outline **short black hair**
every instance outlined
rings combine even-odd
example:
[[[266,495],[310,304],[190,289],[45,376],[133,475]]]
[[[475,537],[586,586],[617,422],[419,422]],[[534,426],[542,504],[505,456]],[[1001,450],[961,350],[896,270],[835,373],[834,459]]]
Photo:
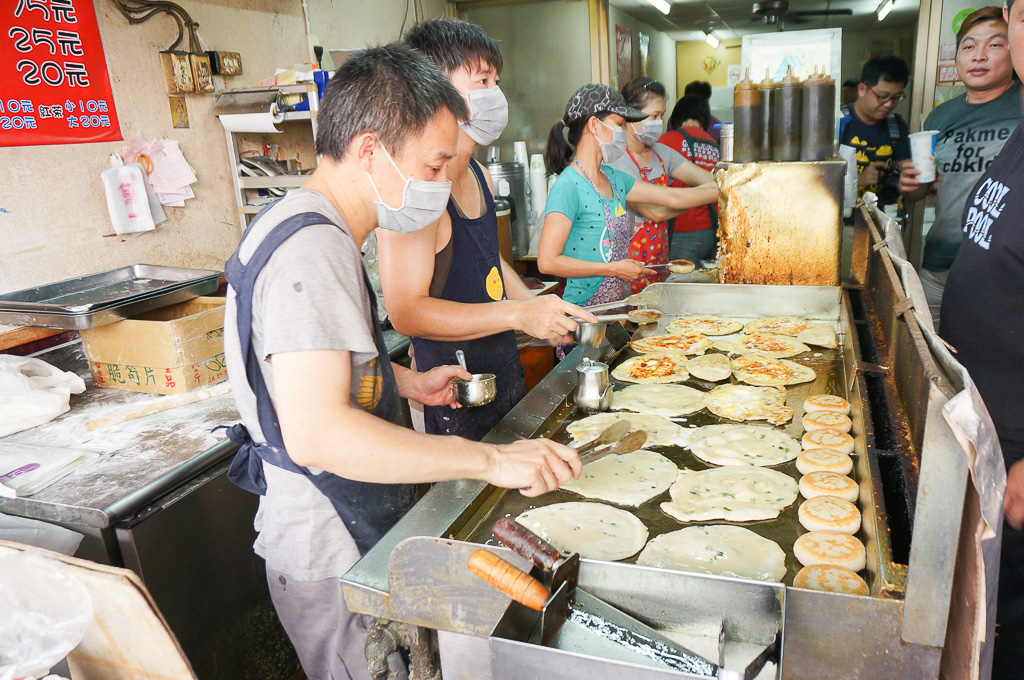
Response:
[[[870,88],[875,86],[881,79],[894,83],[907,84],[909,79],[909,69],[907,63],[899,56],[890,54],[877,56],[870,59],[864,64],[861,74],[861,82]]]
[[[479,26],[466,21],[452,18],[439,18],[414,25],[406,34],[404,38],[405,43],[420,51],[447,75],[464,66],[470,69],[475,68],[481,60],[489,64],[500,74],[503,66],[503,59],[500,49],[494,39]]]
[[[667,95],[665,88],[660,82],[648,77],[638,77],[631,80],[622,87],[620,91],[627,105],[634,108],[641,109],[648,103],[652,95],[665,100]]]
[[[712,95],[712,89],[710,83],[706,81],[692,81],[685,86],[683,95],[694,95],[709,99]]]
[[[702,130],[708,127],[711,114],[709,105],[707,100],[699,95],[689,94],[679,99],[672,111],[669,121],[670,128],[674,130],[681,128],[684,121],[692,119],[697,120]]]
[[[859,85],[861,81],[856,78],[847,78],[842,84],[843,88],[851,87],[855,88]]]
[[[328,81],[317,119],[316,152],[341,161],[351,141],[358,135],[369,132],[375,135],[391,154],[399,155],[408,140],[421,132],[441,110],[447,109],[460,121],[467,120],[469,113],[464,99],[445,76],[419,52],[408,46],[396,43],[390,45],[365,49],[352,56]]]

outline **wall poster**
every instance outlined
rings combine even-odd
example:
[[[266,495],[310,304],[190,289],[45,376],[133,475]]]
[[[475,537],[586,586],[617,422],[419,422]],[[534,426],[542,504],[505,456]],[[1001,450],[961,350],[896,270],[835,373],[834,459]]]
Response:
[[[616,25],[616,70],[618,82],[618,87],[624,86],[627,82],[633,78],[632,49],[631,33],[629,29],[620,25]]]
[[[92,0],[5,0],[0,11],[0,131],[0,146],[18,146],[115,141],[122,139],[111,90],[104,53]]]

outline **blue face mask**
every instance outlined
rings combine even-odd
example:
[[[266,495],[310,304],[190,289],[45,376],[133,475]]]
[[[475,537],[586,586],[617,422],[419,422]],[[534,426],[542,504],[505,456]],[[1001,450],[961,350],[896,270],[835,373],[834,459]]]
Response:
[[[376,206],[378,226],[399,233],[411,233],[424,228],[439,219],[446,209],[451,192],[451,181],[430,181],[406,178],[399,169],[390,154],[381,143],[380,147],[395,169],[405,182],[402,203],[399,207],[391,207],[384,203],[380,193],[372,177],[366,173],[377,196]]]
[[[595,136],[600,146],[604,163],[609,164],[614,162],[623,156],[627,147],[627,140],[625,130],[620,126],[612,126],[599,119],[597,121],[614,132],[610,142],[603,142],[599,137]]]

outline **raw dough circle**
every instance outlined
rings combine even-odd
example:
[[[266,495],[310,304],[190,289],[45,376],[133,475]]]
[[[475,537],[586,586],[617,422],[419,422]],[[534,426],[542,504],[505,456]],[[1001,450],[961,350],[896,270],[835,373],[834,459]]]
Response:
[[[631,513],[605,504],[584,502],[568,502],[539,507],[520,514],[515,520],[530,529],[562,552],[578,552],[582,557],[609,561],[620,560],[635,554],[646,544],[648,531],[645,525]]]
[[[661,503],[661,511],[682,522],[694,522],[721,519],[738,522],[775,519],[783,509],[795,502],[798,492],[798,485],[792,477],[777,471],[765,468],[735,465],[698,471],[683,470],[669,491],[673,502]]]
[[[786,575],[785,553],[776,543],[742,527],[717,525],[690,527],[660,535],[651,540],[637,559],[637,565],[778,582]]]

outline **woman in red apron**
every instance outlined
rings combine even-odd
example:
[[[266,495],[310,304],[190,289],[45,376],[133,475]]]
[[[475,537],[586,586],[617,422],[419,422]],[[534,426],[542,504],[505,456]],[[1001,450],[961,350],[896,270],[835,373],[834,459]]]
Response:
[[[716,186],[712,174],[688,161],[677,151],[658,142],[663,130],[662,119],[666,110],[666,90],[660,83],[650,78],[643,77],[633,79],[623,87],[621,93],[628,106],[635,108],[649,116],[642,121],[625,123],[627,142],[627,153],[611,166],[647,183],[667,187],[674,178],[689,186],[704,189]],[[649,264],[663,264],[669,262],[670,242],[669,220],[685,211],[656,205],[633,205],[634,233],[629,248],[629,258]],[[668,273],[662,270],[655,274],[643,276],[631,282],[631,292],[638,292],[652,282],[664,279]],[[708,199],[699,205],[717,201],[717,191],[708,194]]]

